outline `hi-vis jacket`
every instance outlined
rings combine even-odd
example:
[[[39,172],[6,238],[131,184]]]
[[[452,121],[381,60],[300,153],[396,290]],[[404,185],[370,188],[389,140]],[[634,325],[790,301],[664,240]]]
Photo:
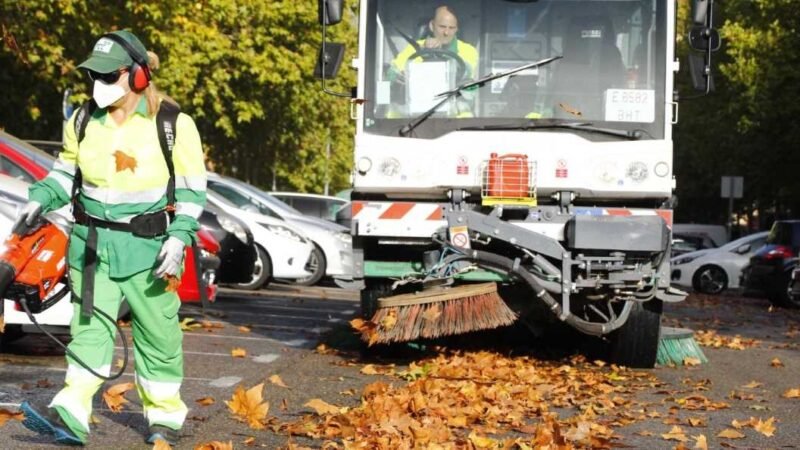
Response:
[[[476,75],[479,57],[476,48],[465,42],[457,39],[453,39],[448,46],[442,49],[448,50],[456,54],[466,63],[467,71],[465,75],[468,78],[472,78]],[[412,45],[409,45],[398,54],[392,62],[389,73],[389,79],[394,80],[399,73],[404,71],[409,58],[417,51]],[[416,42],[420,47],[424,49],[426,39],[421,39]],[[415,62],[420,62],[423,58],[415,58]]]
[[[87,124],[84,140],[78,145],[74,124],[77,111],[66,124],[64,148],[48,176],[30,187],[29,198],[42,204],[45,213],[70,203],[76,167],[80,167],[83,181],[77,200],[83,205],[87,214],[103,220],[126,223],[139,214],[161,211],[167,206],[166,190],[169,177],[169,171],[159,142],[156,118],[147,116],[146,99],[142,98],[135,112],[120,126],[102,109],[96,110]],[[141,238],[127,232],[98,228],[98,254],[108,254],[110,277],[126,277],[142,271],[154,268],[156,257],[164,240],[171,235],[190,245],[194,234],[199,228],[198,219],[206,203],[206,174],[200,138],[194,122],[188,115],[182,113],[177,117],[175,143],[172,156],[175,176],[175,217],[168,227],[166,236],[155,238]],[[88,227],[76,224],[73,229],[68,252],[68,262],[73,269],[82,270]]]

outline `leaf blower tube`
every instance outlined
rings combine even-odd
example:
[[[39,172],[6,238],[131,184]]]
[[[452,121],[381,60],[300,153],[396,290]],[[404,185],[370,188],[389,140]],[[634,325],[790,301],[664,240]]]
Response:
[[[117,379],[123,374],[127,366],[128,354],[128,344],[117,321],[101,310],[94,308],[94,315],[105,318],[114,326],[122,338],[124,357],[122,367],[112,376],[101,375],[91,368],[58,339],[40,325],[34,315],[52,306],[65,296],[70,287],[63,287],[60,291],[54,292],[57,285],[64,280],[66,269],[66,259],[67,240],[66,233],[53,224],[39,218],[33,225],[26,225],[23,221],[11,234],[0,249],[0,315],[4,314],[3,307],[7,297],[15,301],[24,311],[34,326],[60,346],[72,359],[96,377],[106,381]]]
[[[453,262],[463,260],[471,261],[487,268],[500,270],[514,274],[523,279],[531,288],[537,297],[541,299],[558,317],[562,317],[562,305],[554,299],[535,276],[526,270],[516,261],[506,257],[492,253],[476,250],[469,250],[464,253],[448,258],[448,262]],[[590,322],[575,316],[568,310],[562,320],[586,334],[600,336],[607,334],[621,327],[626,321],[634,304],[627,300],[620,314],[615,318],[605,323]]]

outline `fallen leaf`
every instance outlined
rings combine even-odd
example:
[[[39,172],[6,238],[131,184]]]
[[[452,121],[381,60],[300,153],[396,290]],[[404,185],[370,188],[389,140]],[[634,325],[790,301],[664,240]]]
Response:
[[[163,440],[159,439],[157,439],[154,444],[152,448],[152,450],[172,450],[172,446],[170,446],[170,444]]]
[[[689,425],[693,427],[706,427],[707,425],[707,419],[703,417],[691,417],[687,420],[689,424]]]
[[[236,347],[238,348],[233,348],[231,351],[231,355],[236,358],[242,358],[246,357],[247,353],[246,349]]]
[[[8,420],[15,420],[20,421],[24,420],[24,415],[22,412],[18,412],[14,413],[8,410],[4,409],[0,409],[0,426],[4,425]]]
[[[781,360],[780,359],[776,357],[770,361],[770,365],[773,367],[777,368],[781,368],[785,367]]]
[[[253,436],[246,438],[242,443],[247,446],[253,446],[255,443],[255,437],[251,437]]]
[[[284,388],[288,388],[288,387],[283,381],[279,375],[276,374],[269,377],[269,381],[273,384]]]
[[[800,398],[800,388],[792,388],[783,393],[782,397],[787,398]]]
[[[683,365],[688,366],[696,366],[701,364],[702,362],[699,358],[693,357],[685,357],[683,361]]]
[[[302,406],[305,406],[311,408],[319,415],[330,414],[339,414],[339,408],[324,401],[320,399],[312,399]]]
[[[233,446],[232,441],[226,443],[218,441],[213,441],[211,442],[199,444],[194,447],[194,450],[233,450]]]
[[[101,422],[99,418],[96,415],[92,414],[91,414],[89,418],[89,424],[96,425],[100,424]]]
[[[202,406],[209,406],[215,403],[215,399],[212,397],[204,397],[196,400],[194,401]]]
[[[765,421],[758,419],[756,423],[752,425],[754,429],[765,436],[769,437],[773,436],[776,429],[775,424],[774,426],[775,418],[771,417]]]
[[[45,379],[38,380],[36,384],[38,388],[49,388],[53,386],[53,385],[49,380],[45,378]]]
[[[129,402],[124,397],[125,393],[135,388],[134,383],[127,382],[129,383],[123,383],[112,386],[103,393],[103,399],[110,410],[116,413],[121,412],[124,404]]]
[[[251,328],[246,326],[240,326],[239,328],[238,326],[238,331],[242,332],[243,333],[249,333],[251,332]]]
[[[763,385],[764,384],[756,381],[752,381],[747,384],[742,386],[744,388],[752,389],[757,388]]]
[[[136,169],[138,164],[136,159],[122,151],[118,150],[113,153],[114,158],[115,156],[116,168],[116,172],[121,172],[127,169],[131,170],[134,174]]]
[[[493,439],[486,437],[480,436],[473,430],[468,437],[469,441],[473,444],[475,448],[482,449],[493,449],[497,446],[497,442]]]
[[[288,402],[285,398],[281,400],[280,408],[283,412],[284,411],[288,410]]]
[[[198,323],[191,318],[187,317],[180,322],[180,327],[182,331],[193,331],[202,327],[202,325]]]
[[[0,315],[0,334],[4,333],[5,324],[4,319],[4,315]]]
[[[115,367],[119,369],[120,367],[121,369],[124,365],[124,360],[120,358],[119,357],[115,363]]]
[[[695,440],[695,444],[693,448],[693,449],[708,450],[708,446],[707,439],[705,435],[699,435],[697,436],[693,436],[691,437]]]
[[[394,309],[390,309],[387,313],[387,315],[382,318],[380,322],[381,328],[386,331],[393,329],[397,322],[397,311]]]
[[[245,391],[241,385],[237,387],[231,400],[225,402],[231,411],[238,420],[245,422],[253,429],[264,429],[265,427],[263,423],[269,410],[269,403],[263,401],[263,393],[264,383],[261,383]]]
[[[673,426],[673,428],[667,433],[660,435],[665,440],[673,440],[683,442],[687,442],[689,439],[684,432],[679,426]]]
[[[360,371],[360,373],[368,375],[377,375],[378,373],[373,364],[366,364]]]
[[[422,314],[422,318],[426,321],[432,322],[436,320],[441,316],[442,312],[441,306],[439,304],[435,304],[430,307],[426,309],[424,313]]]
[[[718,436],[716,437],[731,439],[741,439],[745,438],[745,435],[733,429],[726,429],[716,435]]]
[[[736,419],[732,420],[731,424],[736,430],[741,429],[745,427],[748,427],[752,425],[750,420],[746,421],[740,421]]]
[[[162,278],[168,283],[164,290],[167,292],[177,292],[179,287],[181,283],[181,279],[177,278],[176,276],[170,275],[166,275]]]

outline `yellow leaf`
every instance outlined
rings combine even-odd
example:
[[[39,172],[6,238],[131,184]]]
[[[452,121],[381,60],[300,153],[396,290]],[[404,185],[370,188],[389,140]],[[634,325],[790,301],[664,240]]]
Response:
[[[682,363],[686,366],[696,366],[701,364],[701,360],[699,358],[693,357],[685,357]]]
[[[195,400],[195,402],[203,406],[209,406],[215,403],[215,399],[211,397],[205,397]]]
[[[273,384],[281,387],[288,388],[288,387],[283,381],[279,375],[276,374],[269,377],[269,381]]]
[[[394,328],[397,322],[397,311],[394,309],[390,309],[387,313],[387,315],[381,319],[380,324],[383,330],[388,331]]]
[[[752,389],[757,388],[763,385],[764,384],[756,381],[752,381],[747,384],[742,386],[744,388]]]
[[[751,426],[751,421],[740,421],[736,419],[732,420],[731,425],[736,429],[741,429],[745,427]]]
[[[771,417],[765,421],[758,419],[756,423],[753,426],[754,429],[760,433],[768,437],[772,437],[776,429],[775,424],[774,426],[775,418]]]
[[[478,449],[492,449],[496,447],[497,442],[493,439],[485,437],[480,436],[473,430],[470,434],[468,438],[471,443]]]
[[[20,421],[24,420],[24,415],[22,412],[18,412],[14,413],[5,409],[0,409],[0,426],[4,425],[8,420],[15,420]]]
[[[238,330],[243,333],[249,333],[251,332],[251,328],[246,326],[242,326],[238,327]]]
[[[172,447],[166,441],[159,439],[157,440],[156,440],[152,448],[152,450],[172,450]]]
[[[251,437],[246,438],[242,443],[247,446],[251,446],[255,445],[255,437],[249,436]]]
[[[690,417],[688,420],[689,425],[693,427],[703,427],[707,426],[707,419],[702,417]]]
[[[233,348],[231,351],[231,355],[236,358],[242,358],[246,357],[247,353],[246,349],[236,347],[238,348]]]
[[[785,366],[784,365],[780,359],[776,357],[770,361],[770,365],[773,367],[778,368],[782,368]]]
[[[302,406],[305,406],[311,408],[319,415],[332,414],[339,414],[339,408],[324,401],[320,399],[312,399]]]
[[[263,401],[263,393],[264,383],[261,383],[245,391],[242,386],[238,386],[233,395],[232,400],[224,402],[228,405],[231,412],[235,415],[238,420],[245,422],[253,429],[264,429],[265,427],[263,423],[269,410],[269,403]]]
[[[783,393],[782,397],[787,398],[800,398],[800,388],[792,388]]]
[[[687,442],[689,439],[685,434],[681,427],[677,426],[673,426],[673,428],[667,433],[660,435],[665,440],[673,440],[681,442]]]
[[[695,441],[694,449],[704,450],[708,450],[708,445],[707,440],[705,435],[700,435],[696,436],[692,436],[692,437]]]
[[[180,327],[182,331],[193,331],[202,327],[203,326],[199,323],[198,323],[191,318],[187,317],[180,322]]]
[[[129,391],[135,388],[134,383],[123,383],[115,385],[111,387],[103,393],[103,398],[106,404],[111,411],[117,413],[121,412],[124,404],[128,402],[124,397],[124,394]]]
[[[124,365],[124,360],[120,358],[118,358],[115,364],[115,367],[118,368],[118,369],[123,367]]]
[[[194,447],[194,450],[233,450],[233,446],[232,441],[226,443],[218,441],[213,441],[211,442],[199,444]]]
[[[716,436],[722,438],[735,439],[741,439],[745,438],[745,435],[733,429],[725,429]]]
[[[370,375],[374,375],[378,374],[378,373],[373,364],[367,364],[359,371],[363,374]]]

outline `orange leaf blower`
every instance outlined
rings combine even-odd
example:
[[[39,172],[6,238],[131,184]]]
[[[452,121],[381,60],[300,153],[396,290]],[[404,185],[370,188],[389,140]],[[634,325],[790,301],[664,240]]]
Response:
[[[0,247],[0,299],[8,298],[19,303],[24,302],[31,313],[38,313],[52,306],[65,296],[69,289],[66,285],[60,291],[54,292],[57,285],[64,279],[66,268],[67,235],[55,225],[40,218],[30,227],[23,222],[12,231],[10,236]],[[2,314],[3,302],[0,300],[0,314]]]

